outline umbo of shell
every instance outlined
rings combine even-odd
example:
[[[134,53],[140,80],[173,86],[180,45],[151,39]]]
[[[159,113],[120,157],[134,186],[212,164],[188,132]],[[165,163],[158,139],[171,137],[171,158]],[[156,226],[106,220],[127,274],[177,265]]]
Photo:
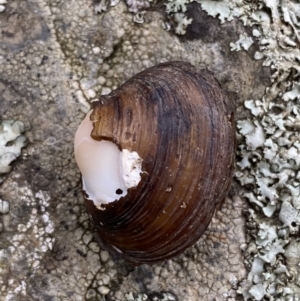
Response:
[[[86,207],[94,223],[98,240],[102,247],[134,264],[153,263],[165,260],[181,253],[197,241],[206,229],[216,208],[220,205],[228,193],[234,168],[235,146],[234,113],[233,105],[212,74],[206,70],[198,70],[189,63],[177,61],[160,64],[145,70],[133,77],[110,94],[100,97],[81,124],[75,136],[75,157],[82,174],[82,183]]]

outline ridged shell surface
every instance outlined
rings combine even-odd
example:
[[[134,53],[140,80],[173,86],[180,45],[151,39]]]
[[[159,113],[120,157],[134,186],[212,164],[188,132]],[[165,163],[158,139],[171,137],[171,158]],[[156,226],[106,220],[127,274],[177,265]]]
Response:
[[[92,138],[99,141],[103,139],[113,141],[119,148],[137,152],[142,159],[142,178],[137,187],[128,189],[127,196],[102,207],[106,210],[99,210],[91,200],[85,199],[87,208],[95,224],[97,236],[101,245],[110,251],[119,254],[125,259],[136,264],[159,262],[179,254],[198,240],[206,229],[215,210],[227,195],[230,186],[234,165],[235,137],[233,113],[233,106],[211,73],[205,70],[200,71],[188,63],[182,62],[170,62],[157,65],[138,74],[108,95],[102,96],[94,105],[91,117],[93,123]]]

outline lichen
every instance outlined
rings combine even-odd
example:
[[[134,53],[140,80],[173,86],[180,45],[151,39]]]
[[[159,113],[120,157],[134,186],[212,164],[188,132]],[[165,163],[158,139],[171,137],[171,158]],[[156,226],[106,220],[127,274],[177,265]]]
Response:
[[[31,127],[27,135],[32,144],[26,151],[27,159],[2,186],[1,198],[9,201],[11,207],[9,214],[1,216],[4,231],[1,235],[0,286],[0,297],[13,300],[34,297],[40,300],[100,300],[105,299],[126,300],[125,295],[132,291],[133,298],[146,295],[149,300],[162,299],[164,291],[172,291],[177,300],[241,300],[236,294],[238,287],[249,300],[270,294],[269,300],[288,299],[299,284],[290,280],[297,278],[299,270],[297,252],[300,244],[296,241],[283,245],[294,235],[290,231],[296,229],[295,223],[283,222],[290,207],[279,206],[282,200],[271,202],[257,199],[257,190],[250,191],[256,183],[256,177],[250,172],[263,155],[263,146],[268,145],[267,157],[271,158],[278,152],[277,147],[268,137],[276,132],[277,126],[273,125],[266,130],[265,125],[273,122],[269,116],[260,117],[264,112],[264,100],[256,96],[244,104],[251,109],[238,137],[244,152],[240,159],[245,167],[239,170],[253,204],[248,212],[246,229],[243,213],[247,207],[239,197],[237,202],[228,198],[201,240],[178,259],[151,267],[145,266],[133,270],[112,261],[108,253],[101,249],[93,239],[92,230],[80,193],[80,177],[73,158],[72,136],[83,117],[81,111],[89,110],[90,104],[98,95],[110,92],[134,74],[151,65],[168,60],[187,60],[197,66],[207,66],[218,74],[235,82],[241,99],[250,89],[247,80],[254,81],[257,95],[263,85],[254,75],[261,71],[259,62],[251,62],[250,55],[244,55],[245,48],[230,55],[224,53],[224,49],[239,39],[237,35],[232,34],[236,28],[241,34],[242,26],[235,20],[214,30],[225,33],[215,35],[209,44],[199,40],[183,42],[161,29],[164,17],[155,10],[145,14],[145,23],[137,26],[133,22],[124,1],[100,14],[96,14],[93,6],[84,1],[41,1],[13,1],[8,4],[16,6],[9,22],[4,22],[10,14],[4,13],[0,18],[5,29],[1,35],[0,68],[1,109],[3,117],[16,116]],[[268,33],[274,29],[270,11],[258,1],[224,1],[231,14],[220,13],[225,21],[236,15],[247,25],[252,17],[258,19],[247,33],[257,44],[264,36],[279,41]],[[252,151],[247,148],[245,135],[258,130],[260,125],[263,129],[264,144]],[[295,71],[294,86],[285,90],[282,95],[288,99],[297,95],[297,76]],[[286,80],[278,87],[276,78],[268,91],[274,95],[284,89]],[[276,172],[266,163],[260,165],[260,176]],[[280,119],[275,122],[281,127],[295,129],[300,124],[287,120],[283,126]],[[288,148],[293,137],[282,135],[279,139],[284,148]],[[269,52],[259,48],[255,55],[256,59],[266,60]],[[51,198],[46,204],[35,195],[36,191],[44,192],[46,199]],[[289,170],[281,173],[280,182],[289,177]],[[247,279],[244,263],[252,273],[251,280]],[[278,114],[280,107],[273,107],[272,112]],[[271,187],[262,181],[261,189]],[[293,204],[288,201],[294,212],[298,212]],[[293,148],[288,155],[296,157]],[[291,46],[290,51],[295,53],[296,47]],[[38,28],[46,28],[44,33]]]
[[[8,2],[5,0],[0,0],[0,13],[3,12],[4,12],[5,8],[5,4]]]
[[[124,0],[127,6],[129,12],[136,14],[143,12],[146,9],[150,7],[150,4],[148,0]],[[109,8],[114,6],[118,4],[120,0],[100,0],[96,2],[98,3],[94,6],[94,9],[95,13],[99,13],[106,12]]]
[[[231,21],[233,19],[233,15],[232,11],[230,7],[230,2],[232,1],[220,1],[202,0],[196,0],[196,2],[200,3],[203,10],[207,12],[210,16],[219,18],[222,25],[227,19],[227,21]]]
[[[172,18],[176,25],[175,29],[175,33],[179,35],[184,35],[186,32],[187,26],[192,23],[192,19],[187,17],[185,14],[187,7],[186,7],[189,2],[192,2],[189,0],[169,0],[165,5],[166,9],[166,13]]]
[[[245,283],[241,284],[240,291],[245,299],[264,300],[268,298],[279,300],[291,300],[300,292],[289,277],[289,270],[285,263],[287,246],[296,239],[292,236],[299,232],[300,221],[299,217],[300,201],[300,137],[298,132],[300,119],[299,86],[299,66],[295,63],[300,57],[298,45],[300,24],[296,19],[300,16],[299,5],[291,1],[281,1],[279,6],[279,2],[270,0],[240,5],[240,1],[231,1],[230,11],[227,15],[229,19],[232,15],[237,16],[243,21],[244,25],[253,27],[253,36],[258,42],[259,50],[255,53],[254,58],[263,60],[263,65],[272,67],[272,85],[266,89],[265,93],[260,100],[245,100],[245,106],[252,114],[253,118],[238,121],[237,125],[239,142],[238,153],[240,159],[237,163],[236,179],[246,188],[243,194],[256,209],[249,214],[248,223],[255,224],[258,229],[255,234],[255,254],[250,261],[251,270]],[[237,50],[236,44],[231,43],[232,50]],[[260,268],[256,268],[259,262]],[[219,15],[214,11],[215,16]]]
[[[3,269],[0,269],[0,284],[2,289],[8,289],[4,300],[9,301],[15,300],[17,295],[24,297],[29,294],[26,279],[19,279],[14,275],[17,271],[14,266],[7,267],[11,263],[6,259],[9,259],[18,262],[22,262],[22,267],[26,267],[30,271],[31,275],[34,275],[36,269],[46,252],[52,249],[55,239],[50,236],[54,230],[54,226],[47,211],[47,207],[50,205],[49,201],[50,199],[46,192],[40,191],[34,194],[29,188],[18,189],[22,196],[21,199],[23,206],[27,206],[32,209],[27,211],[27,222],[23,224],[18,224],[18,231],[10,238],[9,247],[0,250],[0,266],[2,265]],[[35,208],[33,208],[35,204],[38,204],[40,208],[40,212]],[[17,190],[18,188],[15,182],[12,188]],[[11,269],[15,271],[12,273],[8,272]]]
[[[24,133],[25,129],[23,122],[19,121],[9,120],[3,120],[0,125],[0,184],[5,180],[4,174],[8,174],[12,169],[11,164],[21,153],[21,149],[26,146],[27,142],[26,137],[21,133]]]
[[[271,68],[272,72],[271,79],[272,84],[268,87],[261,99],[253,99],[245,100],[245,108],[251,112],[252,118],[237,121],[238,142],[238,154],[239,158],[237,165],[236,178],[244,188],[243,196],[256,208],[249,210],[248,223],[258,230],[248,230],[251,235],[255,248],[254,255],[248,257],[250,272],[247,280],[240,285],[240,292],[246,300],[263,300],[267,298],[274,300],[290,300],[298,295],[300,291],[292,280],[288,278],[289,268],[284,264],[292,252],[286,253],[288,244],[295,241],[294,235],[299,232],[300,218],[300,137],[299,133],[300,123],[300,68],[298,62],[300,58],[299,41],[300,21],[300,4],[289,0],[282,1],[270,0],[247,1],[235,0],[212,1],[208,0],[196,0],[209,15],[220,19],[221,23],[231,20],[235,17],[239,18],[245,26],[252,27],[252,38],[245,34],[241,35],[238,41],[230,43],[231,51],[248,50],[255,40],[259,46],[254,55],[254,60],[262,60],[262,64]],[[166,6],[167,13],[172,14],[180,13],[184,15],[188,1],[170,1]],[[253,244],[249,244],[246,253],[253,249]],[[295,276],[300,276],[298,269]],[[184,34],[185,30],[178,33]]]
[[[175,29],[175,33],[179,34],[180,35],[184,35],[186,33],[186,29],[188,25],[192,23],[192,19],[190,17],[189,19],[182,13],[175,13],[174,15],[174,19],[177,24],[176,28]]]
[[[140,11],[141,11],[150,7],[150,5],[149,1],[145,0],[125,0],[126,3],[128,7],[128,11],[130,12],[137,13]]]
[[[254,41],[253,41],[252,37],[247,36],[247,35],[248,34],[244,33],[239,36],[239,40],[234,43],[230,43],[231,51],[240,51],[242,48],[247,51],[250,48]]]
[[[109,5],[106,0],[102,0],[94,7],[95,13],[97,13],[106,12],[108,8],[108,4]]]

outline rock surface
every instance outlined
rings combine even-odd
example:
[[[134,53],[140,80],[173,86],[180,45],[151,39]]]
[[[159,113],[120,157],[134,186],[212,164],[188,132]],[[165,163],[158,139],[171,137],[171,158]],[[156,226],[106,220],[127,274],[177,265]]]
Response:
[[[136,73],[157,63],[172,60],[186,60],[198,67],[210,69],[235,101],[238,121],[252,116],[251,112],[244,107],[244,100],[261,98],[266,88],[271,84],[270,69],[253,58],[259,49],[258,42],[250,43],[248,38],[252,31],[235,18],[221,25],[218,20],[201,9],[201,4],[194,2],[187,5],[186,16],[194,21],[187,27],[185,36],[176,36],[173,31],[167,31],[163,28],[172,25],[172,18],[166,23],[165,7],[158,2],[140,16],[129,13],[126,4],[121,2],[114,6],[105,5],[104,1],[33,0],[29,1],[8,0],[0,14],[0,115],[2,120],[19,120],[24,123],[28,145],[17,160],[12,164],[12,171],[1,186],[1,200],[9,205],[9,212],[0,213],[0,301],[37,300],[61,301],[100,300],[174,300],[183,301],[242,300],[247,297],[245,286],[253,294],[249,296],[259,301],[265,290],[259,283],[251,288],[248,282],[241,289],[237,289],[253,267],[251,254],[249,234],[258,235],[251,227],[242,213],[248,210],[248,203],[237,196],[240,187],[234,182],[230,195],[215,216],[208,230],[198,243],[180,256],[164,263],[151,266],[145,265],[135,268],[120,260],[111,258],[106,251],[100,249],[93,237],[93,229],[84,207],[80,186],[80,175],[74,159],[73,146],[74,133],[93,101],[101,94],[107,94]],[[287,264],[295,269],[294,256]],[[288,253],[295,254],[291,246]],[[215,13],[207,8],[211,15]]]

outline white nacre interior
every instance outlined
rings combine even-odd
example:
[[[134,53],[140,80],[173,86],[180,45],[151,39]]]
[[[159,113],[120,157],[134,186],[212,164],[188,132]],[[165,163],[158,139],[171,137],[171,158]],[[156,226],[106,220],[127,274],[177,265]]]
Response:
[[[118,147],[112,142],[104,140],[98,141],[92,139],[90,135],[94,126],[90,118],[92,111],[90,111],[80,125],[76,133],[74,142],[75,158],[82,175],[82,179],[83,189],[88,196],[87,198],[93,201],[96,206],[101,206],[101,204],[107,204],[118,200],[127,194],[127,189],[137,186],[141,179],[140,173],[142,172],[142,161],[137,152],[131,152],[125,149],[120,151]]]

